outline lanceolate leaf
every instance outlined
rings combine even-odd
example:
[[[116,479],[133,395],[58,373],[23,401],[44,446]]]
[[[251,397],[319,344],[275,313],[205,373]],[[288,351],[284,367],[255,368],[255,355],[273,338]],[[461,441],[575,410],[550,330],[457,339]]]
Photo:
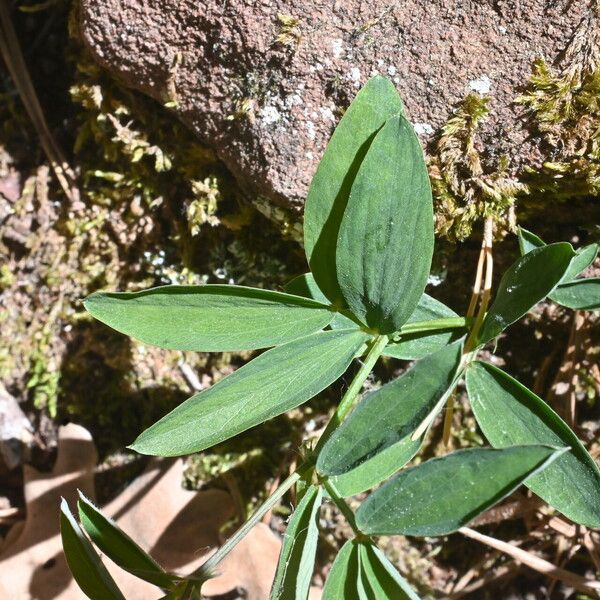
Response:
[[[598,244],[593,243],[578,249],[569,266],[563,278],[562,283],[567,283],[571,281],[585,270],[589,266],[594,262],[598,252]],[[519,246],[522,255],[526,254],[537,247],[541,247],[546,245],[538,236],[522,228],[519,228]]]
[[[383,355],[406,360],[417,360],[435,352],[463,335],[463,330],[449,329],[447,330],[402,334],[399,341],[390,343],[384,350]],[[439,301],[423,293],[416,308],[407,321],[406,326],[411,323],[432,320],[459,317],[454,311]]]
[[[476,418],[485,436],[494,447],[506,447],[515,444],[544,444],[569,447],[570,451],[560,456],[542,472],[527,480],[527,486],[543,499],[573,521],[591,527],[600,527],[600,470],[576,436],[567,425],[544,401],[507,374],[493,365],[475,361],[467,370],[466,381],[469,398]]]
[[[570,244],[566,243],[557,243],[534,249],[521,257],[506,271],[502,278],[494,301],[483,323],[479,338],[481,344],[489,341],[501,333],[504,329],[527,313],[534,306],[552,292],[556,286],[560,282],[569,266],[571,260],[575,254]]]
[[[212,446],[295,407],[308,400],[327,387],[344,373],[356,352],[369,337],[361,331],[343,330],[319,332],[267,351],[208,389],[193,396],[168,414],[140,435],[131,447],[142,454],[174,456],[196,452]]]
[[[113,520],[106,517],[80,492],[80,498],[78,502],[79,513],[81,524],[92,540],[101,551],[120,567],[142,579],[163,588],[170,588],[179,578],[166,573],[158,563],[124,532],[119,528]]]
[[[415,309],[424,290],[431,264],[433,249],[433,214],[430,184],[422,150],[411,124],[401,115],[389,119],[375,137],[354,181],[339,233],[336,259],[338,280],[347,304],[353,313],[366,325],[385,334],[397,331],[408,319]]]
[[[589,278],[587,279],[578,279],[574,280],[569,283],[561,284],[550,296],[552,300],[568,308],[576,310],[600,310],[600,278]]]
[[[359,548],[359,557],[361,576],[364,586],[368,589],[367,600],[375,599],[380,600],[419,600],[419,598],[379,548],[371,544],[360,543]]]
[[[568,283],[572,281],[588,267],[594,262],[598,252],[598,244],[591,244],[577,250],[565,275],[561,284],[564,283]]]
[[[215,352],[257,349],[278,345],[317,331],[328,325],[334,315],[325,304],[306,298],[261,289],[230,285],[203,285],[199,286],[165,286],[134,293],[94,293],[84,301],[85,307],[94,317],[118,331],[146,343],[169,349]]]
[[[454,343],[417,363],[399,378],[365,397],[325,444],[318,457],[317,468],[321,474],[335,477],[333,482],[339,493],[345,496],[352,495],[373,487],[397,471],[413,457],[422,443],[422,439],[411,440],[412,433],[435,406],[451,384],[460,362],[462,344]]]
[[[369,496],[356,513],[357,526],[365,533],[377,535],[400,534],[419,536],[437,536],[453,532],[514,491],[525,479],[546,467],[565,450],[546,446],[515,446],[504,449],[474,449],[460,450],[440,458],[430,460],[418,466],[404,471]]]
[[[345,210],[352,183],[372,139],[388,118],[403,111],[402,101],[392,83],[383,77],[373,77],[358,93],[337,126],[312,181],[306,202],[304,220],[304,239],[307,258],[319,286],[330,300],[340,306],[343,302],[336,275],[336,244],[341,220]]]
[[[541,238],[535,234],[519,226],[518,231],[519,246],[521,255],[524,255],[536,248],[541,247],[546,245]]]
[[[314,565],[319,532],[318,524],[319,514],[322,498],[322,488],[318,486],[311,486],[306,492],[288,524],[285,534],[274,583],[270,596],[270,600],[304,600],[308,598]]]
[[[357,587],[359,576],[359,554],[358,543],[354,540],[349,540],[344,545],[336,557],[328,576],[323,591],[322,600],[329,600],[352,599],[357,598]]]
[[[123,595],[101,561],[90,542],[83,533],[79,525],[73,516],[64,498],[61,504],[61,513],[60,518],[62,545],[69,568],[75,580],[86,596],[92,600],[125,600]]]

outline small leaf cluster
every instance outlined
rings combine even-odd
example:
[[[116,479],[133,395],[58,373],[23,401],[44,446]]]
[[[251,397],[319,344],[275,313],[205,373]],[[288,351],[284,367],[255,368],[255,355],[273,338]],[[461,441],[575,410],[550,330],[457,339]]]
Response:
[[[307,402],[342,376],[356,358],[361,365],[320,438],[297,469],[231,539],[190,578],[166,574],[130,540],[82,499],[79,506],[82,525],[96,545],[121,567],[167,590],[170,598],[191,597],[240,537],[295,484],[299,503],[288,525],[270,598],[307,599],[319,540],[319,511],[326,498],[338,507],[355,533],[336,558],[322,595],[327,600],[349,597],[364,599],[418,598],[376,545],[374,535],[440,536],[456,531],[524,484],[567,518],[590,527],[600,526],[600,470],[574,433],[543,400],[497,367],[478,360],[478,352],[547,296],[567,306],[595,310],[600,306],[597,282],[576,278],[597,256],[596,244],[576,251],[568,242],[546,244],[529,232],[520,231],[522,254],[504,274],[489,310],[475,320],[461,316],[424,293],[433,256],[434,226],[432,195],[423,153],[394,85],[382,76],[371,79],[357,95],[336,128],[312,182],[306,204],[304,236],[309,272],[291,281],[284,292],[230,285],[166,286],[135,293],[98,292],[85,299],[85,308],[97,319],[127,335],[162,348],[209,352],[264,350],[257,357],[211,387],[197,393],[139,435],[131,447],[141,454],[175,456],[201,451]],[[464,379],[475,418],[490,446],[464,449],[406,468],[459,382]],[[78,525],[63,506],[65,550],[74,575],[89,596],[90,585],[102,585],[103,597],[120,598]],[[359,399],[361,387],[381,355],[417,361],[403,375]],[[344,498],[373,489],[354,513]]]

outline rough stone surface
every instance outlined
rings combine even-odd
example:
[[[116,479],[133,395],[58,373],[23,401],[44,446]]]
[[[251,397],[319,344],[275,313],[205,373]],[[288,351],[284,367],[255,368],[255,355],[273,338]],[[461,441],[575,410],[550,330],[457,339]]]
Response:
[[[513,102],[530,73],[532,60],[541,55],[553,61],[565,46],[588,7],[586,1],[558,0],[401,0],[333,0],[317,3],[305,0],[80,0],[80,25],[82,37],[95,59],[129,86],[142,91],[163,102],[177,100],[176,113],[208,145],[214,148],[249,195],[262,195],[277,203],[300,208],[317,164],[337,119],[359,87],[376,72],[393,79],[424,142],[448,118],[453,106],[470,91],[491,95],[494,114],[486,129],[486,139],[493,142],[494,151],[517,155],[526,137]],[[299,24],[285,35],[285,16],[298,18]]]

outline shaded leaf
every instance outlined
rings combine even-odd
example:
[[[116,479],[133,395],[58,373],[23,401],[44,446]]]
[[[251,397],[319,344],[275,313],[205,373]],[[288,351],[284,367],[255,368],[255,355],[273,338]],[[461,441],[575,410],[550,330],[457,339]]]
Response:
[[[546,467],[565,450],[539,445],[518,446],[502,449],[472,449],[460,450],[443,457],[432,459],[418,466],[405,470],[371,494],[359,508],[356,514],[357,525],[363,533],[376,535],[399,534],[419,536],[437,536],[450,533],[458,529],[514,491],[525,479]]]
[[[425,288],[433,254],[433,214],[431,188],[422,150],[411,124],[403,116],[395,116],[387,120],[372,142],[354,180],[339,231],[336,260],[338,281],[346,303],[355,316],[371,328],[385,334],[398,331],[414,311]]]
[[[533,233],[519,226],[518,231],[518,238],[520,251],[521,255],[524,255],[536,248],[545,246],[546,245],[540,237]]]
[[[322,600],[354,599],[357,595],[357,585],[359,577],[359,558],[358,543],[354,540],[348,540],[341,549],[334,561],[326,581],[323,591]]]
[[[500,282],[496,296],[484,320],[479,336],[479,343],[485,343],[496,337],[507,327],[523,316],[533,307],[551,293],[563,277],[570,264],[571,260],[575,254],[570,244],[566,243],[557,243],[534,249],[518,259],[505,273]]]
[[[563,278],[563,282],[567,283],[571,281],[581,273],[594,262],[598,252],[598,244],[590,244],[577,250]],[[547,245],[538,236],[520,227],[519,228],[519,245],[522,256],[523,255],[538,247]]]
[[[559,288],[564,284],[567,284],[573,280],[593,263],[598,253],[598,244],[591,244],[577,250],[575,255],[572,259],[568,269]]]
[[[400,377],[365,397],[350,415],[333,434],[321,450],[317,462],[317,469],[323,475],[334,476],[333,483],[340,494],[344,496],[352,495],[373,487],[396,472],[415,455],[422,443],[422,439],[411,440],[412,433],[435,406],[452,383],[461,358],[462,343],[455,343],[418,362]]]
[[[169,456],[181,455],[203,450],[291,409],[305,402],[330,385],[344,373],[356,352],[369,336],[362,332],[351,330],[319,332],[267,351],[208,389],[193,396],[172,411],[140,435],[131,447],[142,454]]]
[[[92,600],[126,600],[115,583],[89,541],[82,532],[79,525],[73,516],[64,498],[61,503],[61,513],[60,518],[62,543],[65,556],[73,577],[83,592]]]
[[[464,334],[464,330],[449,329],[445,330],[402,334],[399,341],[388,344],[383,353],[386,356],[407,360],[417,360],[433,353],[456,340]],[[439,301],[423,293],[416,308],[407,321],[406,325],[416,322],[457,317],[457,313]]]
[[[304,243],[308,262],[318,284],[330,301],[340,307],[344,303],[337,280],[336,267],[336,246],[340,224],[346,207],[350,190],[358,169],[375,134],[389,117],[403,112],[403,104],[393,84],[385,78],[377,76],[368,81],[358,93],[338,124],[331,138],[312,181],[305,205],[304,222]]]
[[[270,596],[271,600],[307,600],[313,572],[319,532],[319,514],[322,498],[322,488],[318,486],[311,486],[306,492],[292,516],[286,529],[274,583]]]
[[[552,293],[550,297],[553,301],[566,307],[576,310],[600,310],[600,278],[588,278],[586,279],[577,279],[569,283],[562,284]]]
[[[359,557],[361,574],[365,587],[369,588],[367,599],[388,600],[419,600],[419,598],[381,550],[372,544],[360,543],[359,548]]]
[[[87,311],[99,320],[120,332],[146,343],[169,349],[215,352],[257,349],[278,345],[317,331],[328,325],[333,318],[333,314],[326,305],[306,298],[261,289],[230,285],[173,286],[159,287],[136,293],[109,293],[101,292],[93,294],[83,302]]]
[[[135,542],[131,537],[121,530],[113,520],[103,515],[80,491],[79,494],[78,508],[81,524],[96,546],[118,566],[144,580],[164,588],[170,588],[179,578],[166,573],[158,563]]]
[[[513,378],[493,365],[474,361],[467,370],[466,381],[469,398],[477,421],[487,439],[495,447],[505,447],[517,444],[545,444],[570,448],[570,452],[561,455],[542,472],[528,479],[526,485],[543,499],[573,521],[592,527],[600,527],[600,471],[595,462],[569,427],[544,401]]]

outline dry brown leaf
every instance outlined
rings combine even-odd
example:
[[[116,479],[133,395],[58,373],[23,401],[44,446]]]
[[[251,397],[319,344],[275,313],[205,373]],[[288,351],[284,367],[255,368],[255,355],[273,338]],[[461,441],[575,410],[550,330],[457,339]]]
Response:
[[[51,473],[44,474],[26,466],[24,472],[24,491],[26,503],[26,520],[13,527],[0,550],[0,597],[15,600],[81,600],[82,593],[71,577],[62,550],[59,528],[59,503],[62,495],[75,510],[77,489],[81,489],[92,501],[95,497],[93,479],[97,453],[90,434],[84,428],[71,424],[60,429],[57,461]],[[184,465],[182,460],[153,459],[143,474],[127,487],[124,492],[102,509],[104,514],[111,516],[119,525],[168,570],[184,574],[195,570],[220,543],[220,529],[236,512],[230,494],[220,490],[194,492],[183,489],[181,484]],[[265,524],[258,524],[220,565],[221,575],[207,583],[203,592],[208,595],[239,593],[250,600],[267,600],[282,542]],[[153,600],[164,595],[159,589],[128,574],[105,558],[104,562],[128,600]],[[310,598],[319,598],[318,590],[313,590]]]
[[[33,598],[40,600],[69,599],[82,598],[71,578],[62,552],[59,531],[59,504],[62,495],[73,507],[78,487],[89,497],[94,498],[93,471],[97,461],[97,453],[90,434],[82,427],[70,424],[59,429],[58,457],[51,473],[41,473],[28,466],[24,466],[24,494],[27,510],[26,520],[14,526],[5,539],[0,556],[0,597],[15,600],[26,600]]]

